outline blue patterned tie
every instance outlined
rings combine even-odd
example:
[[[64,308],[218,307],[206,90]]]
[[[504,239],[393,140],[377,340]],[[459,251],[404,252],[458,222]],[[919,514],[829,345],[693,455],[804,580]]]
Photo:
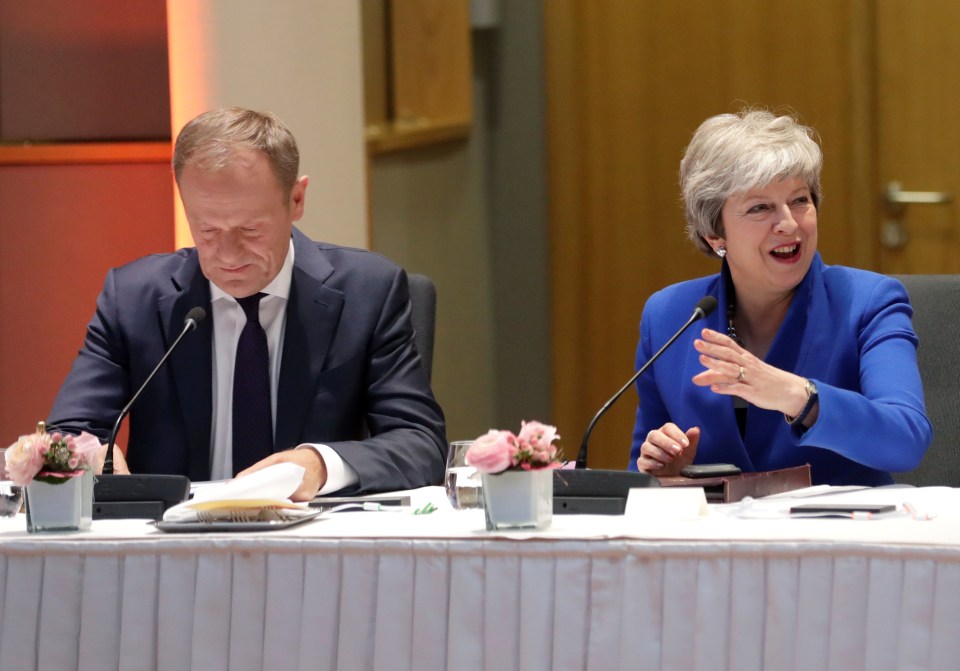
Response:
[[[236,299],[246,314],[247,321],[243,328],[237,346],[234,373],[232,417],[233,415],[233,470],[235,474],[271,454],[273,449],[268,346],[265,332],[259,321],[259,302],[265,294],[259,293],[248,297]]]

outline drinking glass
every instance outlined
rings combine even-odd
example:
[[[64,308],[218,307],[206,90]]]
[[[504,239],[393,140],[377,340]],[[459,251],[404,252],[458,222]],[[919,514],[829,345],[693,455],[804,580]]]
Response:
[[[22,507],[24,494],[23,488],[18,486],[7,480],[4,457],[5,449],[0,449],[0,517],[11,517],[19,513]]]
[[[452,441],[449,447],[445,473],[445,487],[448,498],[453,508],[460,509],[483,508],[483,502],[481,475],[474,467],[467,465],[465,458],[467,450],[474,441]]]

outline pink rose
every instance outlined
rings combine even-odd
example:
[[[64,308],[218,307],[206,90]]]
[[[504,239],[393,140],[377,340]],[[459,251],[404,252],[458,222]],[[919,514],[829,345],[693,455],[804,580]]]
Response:
[[[27,486],[41,469],[44,462],[43,453],[49,450],[49,436],[34,434],[20,436],[17,442],[7,448],[5,455],[6,469],[11,481],[20,486]]]
[[[497,473],[505,470],[513,464],[513,460],[518,450],[517,439],[513,434],[507,431],[490,430],[487,434],[476,439],[468,449],[466,456],[467,464],[475,467],[478,471],[488,473]]]
[[[557,448],[551,444],[544,447],[535,449],[532,449],[533,461],[539,463],[544,464],[552,462],[555,458],[557,453]]]
[[[523,421],[521,430],[518,436],[518,440],[522,443],[527,443],[534,452],[538,451],[548,449],[554,441],[560,438],[557,434],[557,429],[553,426],[543,424],[537,421],[533,421],[529,422]]]
[[[79,461],[79,467],[85,469],[93,468],[96,464],[101,446],[100,440],[95,436],[86,432],[82,432],[79,436],[74,437],[73,442],[74,453]]]

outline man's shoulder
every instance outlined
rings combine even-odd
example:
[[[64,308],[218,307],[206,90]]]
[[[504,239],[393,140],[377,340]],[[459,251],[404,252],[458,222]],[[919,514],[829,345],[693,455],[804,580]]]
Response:
[[[295,265],[334,288],[360,281],[365,285],[371,282],[386,282],[392,284],[403,271],[400,266],[381,254],[369,250],[330,243],[314,241],[301,234],[295,237],[296,256]]]
[[[183,248],[173,252],[159,253],[144,256],[112,269],[114,272],[135,277],[139,276],[145,278],[167,275],[183,268],[184,264],[194,262],[196,258],[196,248],[189,248]]]
[[[320,254],[337,267],[361,266],[388,271],[394,271],[400,269],[399,265],[380,253],[365,249],[338,245],[332,243],[319,242],[315,243]]]

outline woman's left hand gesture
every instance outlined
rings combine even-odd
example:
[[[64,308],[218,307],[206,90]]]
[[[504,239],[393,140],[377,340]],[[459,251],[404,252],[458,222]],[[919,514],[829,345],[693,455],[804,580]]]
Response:
[[[694,347],[700,353],[699,360],[707,369],[692,378],[693,383],[699,386],[710,387],[711,391],[719,394],[737,396],[758,407],[778,411],[790,416],[798,415],[807,403],[806,380],[802,377],[767,364],[739,345],[729,336],[710,329],[702,329],[701,338],[694,341]]]

